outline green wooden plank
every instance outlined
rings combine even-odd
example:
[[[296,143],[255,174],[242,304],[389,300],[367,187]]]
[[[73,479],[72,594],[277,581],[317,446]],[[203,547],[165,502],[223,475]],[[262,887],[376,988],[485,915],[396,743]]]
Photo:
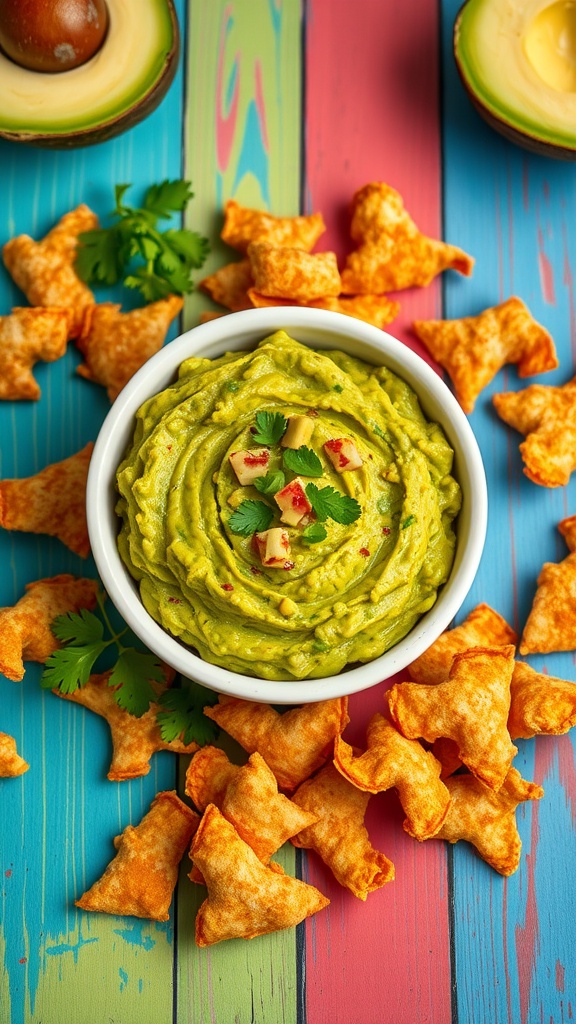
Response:
[[[300,193],[301,9],[299,0],[289,0],[281,5],[269,0],[230,3],[225,0],[211,0],[210,4],[192,0],[189,10],[189,56],[185,142],[185,167],[196,194],[188,213],[188,225],[210,237],[213,249],[203,275],[240,257],[238,253],[218,241],[223,201],[233,197],[244,205],[268,209],[277,214],[298,214]],[[247,941],[230,941],[202,951],[194,944],[194,916],[207,891],[183,877],[178,892],[177,944],[178,956],[178,1021],[182,1024],[232,1024],[295,1024],[297,1012],[296,934],[294,929]],[[201,310],[216,307],[199,291],[187,300],[184,319],[187,328],[196,325]],[[295,875],[295,851],[288,845],[275,857],[289,874]]]

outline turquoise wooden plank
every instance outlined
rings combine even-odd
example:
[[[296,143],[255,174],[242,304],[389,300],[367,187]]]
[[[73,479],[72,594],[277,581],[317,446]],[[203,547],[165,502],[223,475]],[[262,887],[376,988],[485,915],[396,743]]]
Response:
[[[64,1019],[84,1024],[107,1020],[127,1024],[136,1019],[167,1024],[172,1018],[173,925],[77,912],[73,902],[99,875],[114,853],[111,841],[128,823],[138,821],[158,790],[176,786],[177,762],[171,754],[156,754],[148,777],[119,785],[106,780],[110,749],[107,725],[96,716],[39,690],[40,667],[30,663],[22,685],[0,678],[0,728],[14,735],[31,768],[17,780],[0,780],[0,1019],[3,1024],[57,1024]],[[0,147],[0,242],[22,231],[40,238],[65,211],[84,201],[103,217],[113,206],[113,186],[120,182],[132,182],[135,202],[150,183],[182,176],[183,73],[181,68],[165,100],[149,119],[121,137],[95,147],[67,152],[53,152],[3,143]],[[39,403],[0,402],[0,478],[25,476],[73,453],[95,436],[110,405],[103,389],[80,379],[74,372],[81,358],[72,344],[63,360],[37,367],[35,372],[43,392]],[[63,572],[96,577],[93,561],[83,561],[50,538],[0,531],[0,606],[14,604],[29,581]],[[0,272],[0,315],[25,301],[4,271]],[[97,291],[98,300],[122,301],[125,307],[136,303],[131,292],[117,288]],[[176,0],[180,23],[184,26],[185,0]],[[168,337],[179,333],[175,323]]]
[[[568,553],[555,525],[576,507],[576,481],[554,490],[539,487],[524,477],[518,447],[521,437],[497,418],[490,399],[495,392],[520,389],[535,380],[545,384],[562,384],[574,375],[573,269],[576,260],[574,166],[537,157],[516,148],[492,132],[472,109],[457,78],[451,52],[452,25],[459,6],[458,0],[443,0],[444,129],[444,203],[446,236],[478,258],[471,281],[445,279],[445,316],[472,315],[516,293],[555,337],[560,363],[558,370],[527,381],[519,381],[515,368],[506,368],[482,394],[470,421],[482,449],[489,485],[488,541],[479,572],[462,614],[480,601],[488,601],[521,631],[532,603],[537,576],[544,561],[560,561]],[[570,736],[521,741],[515,764],[525,777],[543,784],[546,794],[539,804],[524,805],[517,814],[524,848],[520,868],[507,882],[494,874],[462,843],[453,849],[453,868],[456,1004],[458,1020],[473,1024],[536,1024],[557,1024],[571,1017],[576,999],[574,952],[576,937],[576,894],[567,874],[576,854],[574,806],[576,802],[575,739]],[[573,653],[530,657],[533,667],[570,680],[576,679]]]

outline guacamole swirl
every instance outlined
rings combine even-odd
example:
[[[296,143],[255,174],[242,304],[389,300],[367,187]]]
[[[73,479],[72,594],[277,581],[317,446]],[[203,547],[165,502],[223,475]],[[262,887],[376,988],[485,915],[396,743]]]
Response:
[[[385,367],[374,367],[339,351],[313,351],[279,330],[252,351],[229,353],[215,360],[193,357],[182,363],[177,381],[141,406],[131,447],[118,470],[119,552],[138,585],[146,611],[172,635],[199,652],[204,660],[244,674],[270,679],[303,679],[331,675],[351,663],[371,661],[399,641],[434,603],[438,589],[446,580],[454,558],[455,536],[451,524],[461,505],[460,487],[451,475],[453,452],[439,426],[426,420],[413,390]],[[240,500],[267,500],[275,510],[274,526],[280,525],[280,510],[252,486],[240,488],[228,458],[234,451],[252,449],[256,414],[262,411],[314,416],[314,434],[309,444],[322,461],[322,477],[313,479],[318,488],[329,486],[359,502],[362,512],[352,524],[324,521],[326,538],[311,544],[300,527],[288,528],[292,553],[284,568],[266,568],[259,559],[252,538],[234,532],[229,522]],[[338,474],[324,454],[323,443],[343,435],[352,439],[362,457],[361,468]],[[270,469],[282,466],[282,448],[270,446]]]

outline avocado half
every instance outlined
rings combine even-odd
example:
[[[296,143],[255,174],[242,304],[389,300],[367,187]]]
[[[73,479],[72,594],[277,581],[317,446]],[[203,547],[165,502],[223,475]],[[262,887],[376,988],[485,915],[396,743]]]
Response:
[[[146,117],[162,100],[175,75],[179,52],[179,30],[173,0],[107,0],[109,23],[106,37],[99,51],[82,66],[59,73],[43,73],[22,68],[0,53],[0,80],[2,84],[0,108],[0,138],[54,148],[70,148],[102,142],[129,129]]]
[[[514,143],[542,155],[565,160],[576,160],[576,0],[468,0],[457,15],[454,31],[454,51],[458,71],[471,101],[484,119],[496,130]]]

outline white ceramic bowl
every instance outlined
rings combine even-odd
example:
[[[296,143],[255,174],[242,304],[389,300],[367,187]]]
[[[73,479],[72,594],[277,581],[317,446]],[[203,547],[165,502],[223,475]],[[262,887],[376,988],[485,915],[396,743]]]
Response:
[[[487,515],[487,487],[480,452],[469,422],[444,382],[419,356],[388,334],[357,319],[327,311],[297,307],[273,307],[230,314],[197,327],[168,344],[139,370],[115,401],[99,433],[91,460],[87,489],[88,527],[93,555],[104,586],[116,608],[135,633],[155,654],[182,674],[223,694],[274,704],[299,704],[352,694],[372,686],[406,667],[446,629],[465,599],[479,565],[485,538]],[[455,453],[454,474],[462,487],[463,505],[455,524],[458,544],[450,577],[440,590],[435,604],[400,642],[374,661],[322,678],[299,681],[271,681],[238,674],[202,660],[157,624],[143,607],[136,585],[118,554],[115,476],[134,431],[135,413],[143,402],[175,380],[180,362],[193,355],[215,358],[226,351],[249,349],[278,329],[285,329],[293,338],[315,349],[341,349],[372,364],[385,365],[412,386],[428,419],[440,423]]]

